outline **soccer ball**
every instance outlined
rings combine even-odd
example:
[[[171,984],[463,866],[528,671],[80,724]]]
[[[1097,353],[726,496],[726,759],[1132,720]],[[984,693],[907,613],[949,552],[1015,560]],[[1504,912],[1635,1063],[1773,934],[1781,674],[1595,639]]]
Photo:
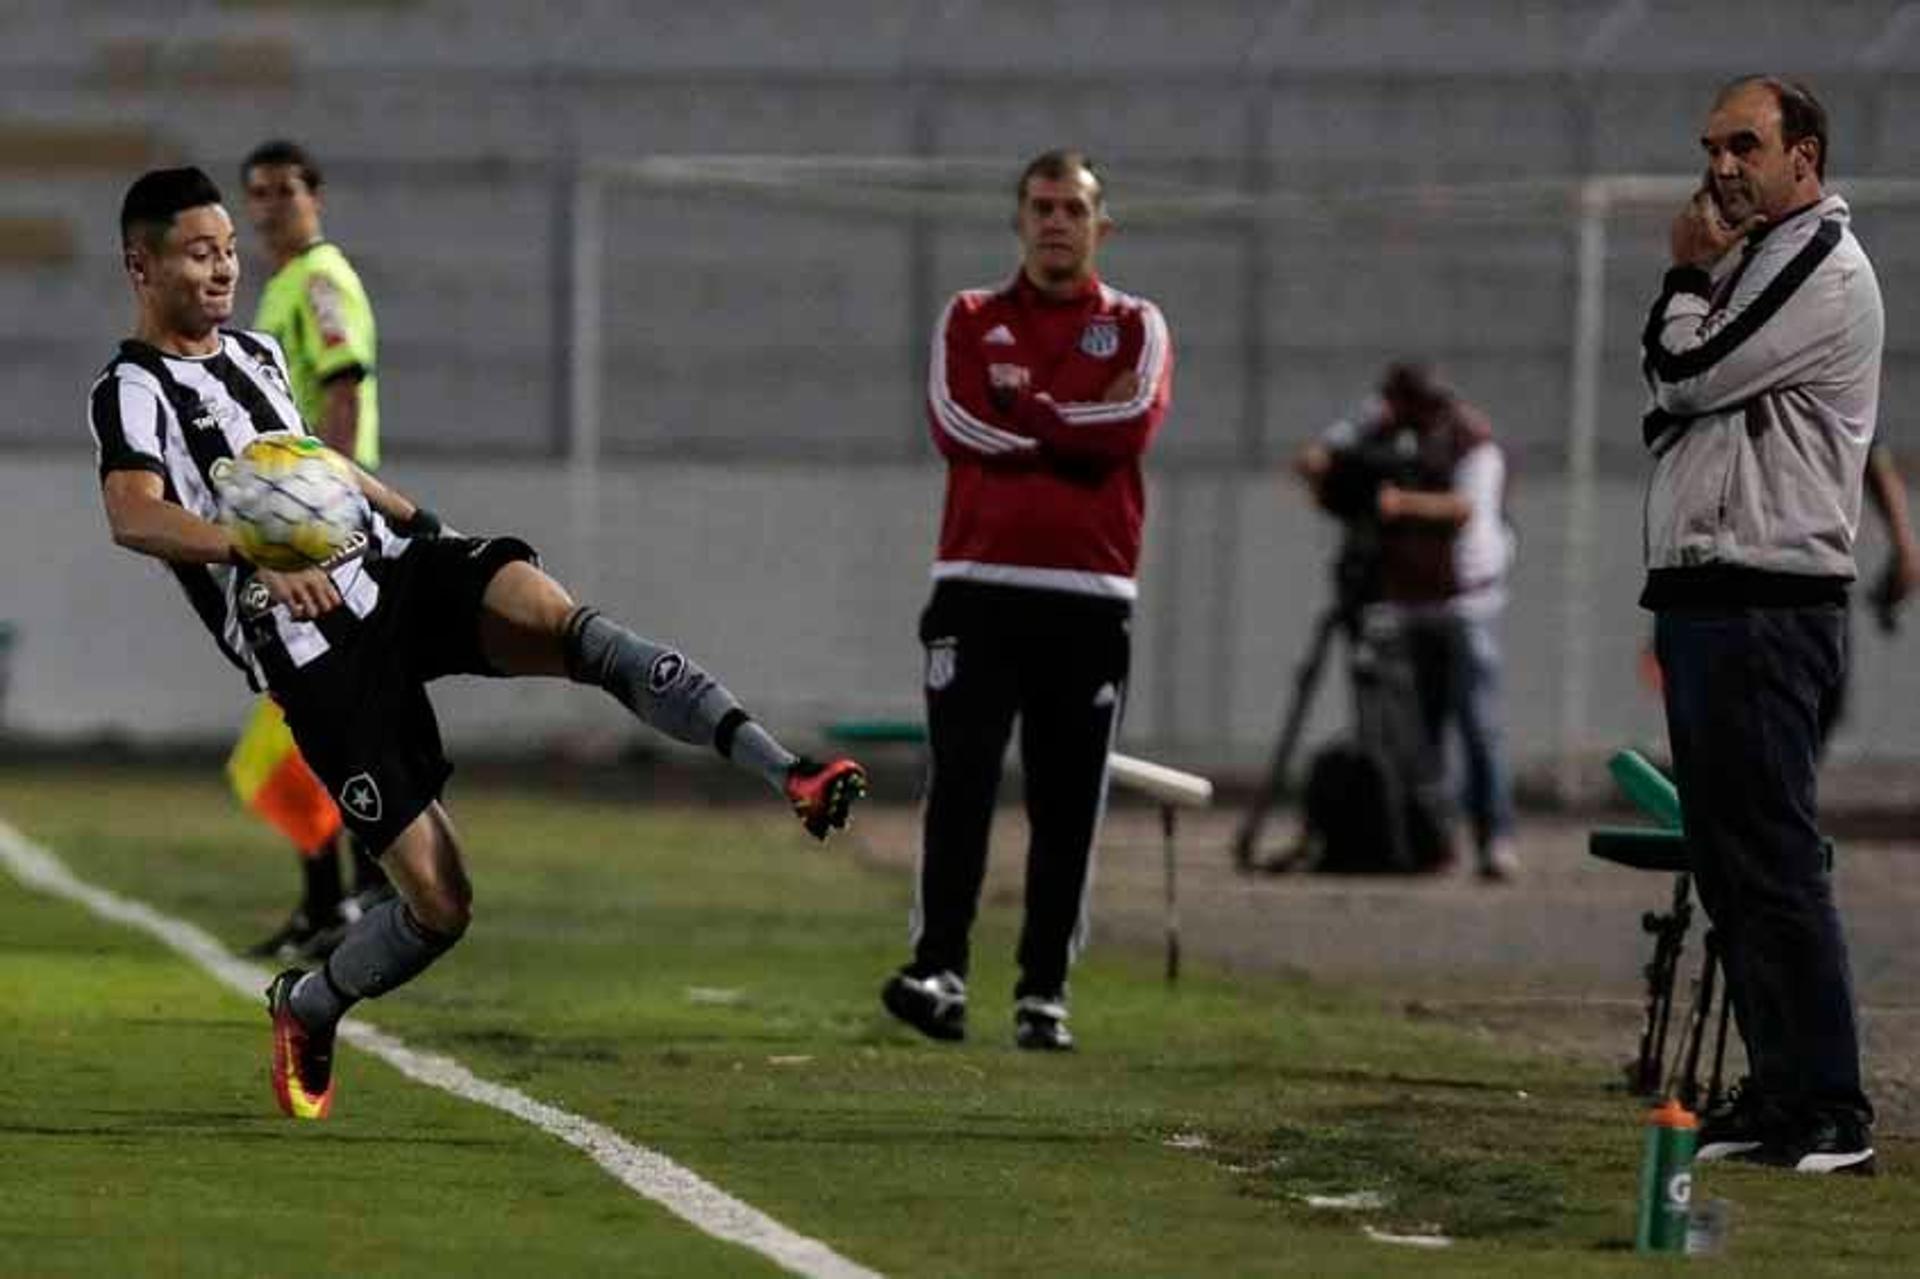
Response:
[[[322,563],[348,548],[369,524],[368,505],[351,465],[316,438],[288,431],[258,435],[227,465],[215,471],[224,524],[246,558],[260,566],[277,570],[291,570]]]

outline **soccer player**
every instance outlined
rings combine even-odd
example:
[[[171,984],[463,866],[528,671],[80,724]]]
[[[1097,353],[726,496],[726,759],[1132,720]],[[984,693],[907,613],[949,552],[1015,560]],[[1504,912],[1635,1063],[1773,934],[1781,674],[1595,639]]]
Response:
[[[343,253],[323,236],[322,174],[313,158],[295,142],[276,140],[258,145],[241,165],[248,217],[274,267],[258,305],[254,327],[274,337],[286,358],[292,395],[301,419],[329,446],[371,472],[379,463],[376,327],[366,291]],[[295,747],[275,702],[263,697],[236,746],[229,770],[244,798],[292,837],[302,866],[303,896],[280,930],[253,949],[254,955],[322,959],[353,918],[392,893],[384,875],[363,847],[354,849],[354,894],[343,901],[339,859],[339,818],[317,827],[302,815],[333,807]]]
[[[1015,1003],[1015,1042],[1024,1049],[1072,1049],[1067,1023],[1067,968],[1084,932],[1092,843],[1105,798],[1108,756],[1124,703],[1130,651],[1129,626],[1144,519],[1143,456],[1170,403],[1172,354],[1167,327],[1154,303],[1107,287],[1094,271],[1097,249],[1112,228],[1102,178],[1078,151],[1050,151],[1031,160],[1017,182],[1015,222],[1023,257],[1012,279],[997,289],[964,291],[950,301],[932,343],[927,401],[932,436],[949,465],[932,598],[921,620],[932,767],[924,821],[913,958],[883,985],[882,1002],[892,1014],[934,1039],[964,1036],[969,940],[986,864],[989,829],[1002,763],[1014,720],[1019,718],[1030,834]]]
[[[334,1028],[349,1008],[417,977],[464,934],[472,896],[456,833],[439,795],[450,772],[425,684],[444,675],[563,677],[600,686],[646,723],[684,742],[707,744],[784,795],[815,839],[844,824],[866,787],[864,770],[846,758],[821,764],[793,755],[742,709],[728,691],[684,654],[639,636],[592,608],[578,606],[517,537],[446,537],[433,514],[362,471],[359,478],[372,509],[364,544],[326,564],[282,572],[250,564],[216,520],[215,472],[259,432],[302,430],[280,348],[268,335],[220,328],[231,313],[239,270],[232,224],[213,181],[196,168],[150,171],[130,186],[121,210],[124,260],[137,303],[137,325],[92,386],[89,407],[107,516],[115,543],[166,562],[224,655],[259,689],[274,692],[304,756],[338,801],[347,826],[379,856],[400,894],[362,915],[316,971],[287,968],[268,986],[276,1098],[287,1115],[320,1119],[331,1109]]]

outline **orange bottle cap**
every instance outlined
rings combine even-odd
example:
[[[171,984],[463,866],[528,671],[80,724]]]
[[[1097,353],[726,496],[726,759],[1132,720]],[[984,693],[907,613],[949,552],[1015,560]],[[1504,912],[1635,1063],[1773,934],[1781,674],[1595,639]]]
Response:
[[[1658,1106],[1648,1112],[1647,1120],[1650,1124],[1670,1128],[1693,1129],[1698,1128],[1698,1118],[1674,1098],[1667,1098]]]

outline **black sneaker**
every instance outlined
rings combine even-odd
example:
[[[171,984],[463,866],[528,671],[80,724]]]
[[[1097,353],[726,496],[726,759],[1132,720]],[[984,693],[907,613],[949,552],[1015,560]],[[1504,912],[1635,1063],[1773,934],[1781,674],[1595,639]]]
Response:
[[[1075,1045],[1074,1039],[1066,1024],[1067,1008],[1063,997],[1047,998],[1035,996],[1023,996],[1015,1004],[1015,1043],[1021,1049],[1041,1051],[1071,1051]]]
[[[338,941],[344,930],[337,918],[320,921],[303,906],[295,909],[277,931],[265,939],[248,948],[246,953],[251,957],[276,959],[286,964],[310,958],[323,958]]]
[[[1739,1161],[1790,1169],[1801,1173],[1870,1176],[1875,1174],[1875,1155],[1870,1124],[1851,1114],[1817,1114],[1793,1128],[1791,1135],[1771,1140],[1736,1157]]]
[[[337,918],[334,923],[309,935],[296,947],[285,948],[279,956],[284,962],[317,966],[325,961],[344,939],[350,925],[344,918]]]
[[[888,979],[881,992],[881,1001],[889,1013],[932,1039],[956,1042],[964,1038],[967,996],[964,980],[954,973],[945,970],[922,977],[903,969]]]
[[[1780,1121],[1764,1098],[1754,1091],[1749,1081],[1744,1080],[1730,1089],[1723,1101],[1703,1114],[1697,1136],[1696,1161],[1708,1162],[1742,1156],[1758,1149],[1782,1127]]]

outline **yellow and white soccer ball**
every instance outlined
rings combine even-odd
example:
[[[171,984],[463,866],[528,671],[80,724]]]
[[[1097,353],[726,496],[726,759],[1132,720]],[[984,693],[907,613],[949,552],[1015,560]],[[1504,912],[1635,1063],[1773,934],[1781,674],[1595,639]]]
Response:
[[[260,434],[215,473],[226,529],[247,559],[267,569],[290,570],[323,563],[348,548],[369,524],[368,506],[354,470],[345,459],[313,437],[290,432]]]

